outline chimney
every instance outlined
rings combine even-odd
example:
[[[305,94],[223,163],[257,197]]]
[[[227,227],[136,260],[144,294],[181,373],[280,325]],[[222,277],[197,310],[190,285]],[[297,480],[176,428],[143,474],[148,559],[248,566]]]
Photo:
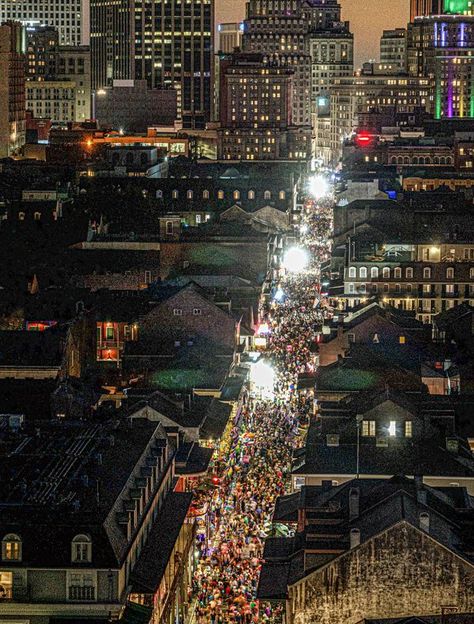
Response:
[[[350,531],[350,548],[353,549],[358,546],[360,545],[360,530],[357,528],[352,528]]]
[[[349,519],[352,520],[359,516],[360,500],[360,492],[359,488],[351,488],[349,494]]]

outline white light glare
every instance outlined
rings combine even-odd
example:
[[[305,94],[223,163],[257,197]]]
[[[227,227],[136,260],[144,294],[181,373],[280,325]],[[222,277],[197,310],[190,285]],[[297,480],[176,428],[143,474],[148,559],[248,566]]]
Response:
[[[297,247],[293,247],[288,250],[285,254],[283,260],[283,267],[289,272],[294,273],[298,273],[306,269],[308,265],[309,261],[308,253],[305,249]]]
[[[329,194],[330,190],[329,184],[327,180],[324,176],[320,175],[314,175],[310,180],[309,185],[309,189],[312,196],[316,199],[320,199],[324,197]]]
[[[281,302],[283,299],[285,295],[283,290],[280,288],[278,288],[274,295],[274,300],[278,302]]]
[[[275,375],[273,368],[265,360],[260,360],[251,367],[251,380],[259,390],[263,397],[271,397],[274,391]]]

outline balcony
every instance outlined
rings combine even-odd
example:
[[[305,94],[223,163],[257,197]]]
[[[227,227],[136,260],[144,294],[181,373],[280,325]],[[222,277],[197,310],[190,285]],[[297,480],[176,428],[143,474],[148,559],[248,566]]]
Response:
[[[95,601],[95,586],[87,586],[71,585],[68,589],[68,596],[69,600],[74,601],[79,601],[90,602]]]

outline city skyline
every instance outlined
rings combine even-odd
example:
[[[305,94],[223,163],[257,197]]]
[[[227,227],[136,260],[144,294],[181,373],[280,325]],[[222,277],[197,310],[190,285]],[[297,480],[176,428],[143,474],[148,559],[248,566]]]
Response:
[[[343,19],[351,21],[351,28],[355,38],[355,66],[359,67],[362,62],[371,58],[378,58],[380,38],[384,29],[392,29],[398,27],[405,27],[409,19],[409,0],[393,0],[390,12],[385,10],[383,0],[366,0],[364,12],[360,12],[360,0],[341,0]],[[243,19],[245,11],[245,0],[216,0],[216,23],[236,21]],[[366,14],[373,17],[367,25],[366,21]]]

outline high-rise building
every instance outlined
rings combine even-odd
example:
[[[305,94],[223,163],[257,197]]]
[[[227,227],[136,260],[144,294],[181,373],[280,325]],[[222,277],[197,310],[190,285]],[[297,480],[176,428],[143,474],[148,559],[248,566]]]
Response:
[[[25,115],[25,60],[26,44],[25,31],[22,24],[11,22],[0,25],[0,158],[10,157],[24,145],[26,128]]]
[[[88,44],[89,34],[88,18],[89,14],[88,8],[89,0],[1,0],[0,5],[0,22],[10,20],[16,20],[25,24],[36,25],[45,25],[57,28],[59,35],[59,44],[64,45],[72,45],[76,46]]]
[[[59,42],[59,34],[56,28],[49,26],[28,26],[26,30],[27,38],[27,52],[26,75],[27,80],[47,80],[52,79],[56,76],[58,68]]]
[[[294,74],[292,82],[292,115],[293,125],[311,127],[311,59],[309,47],[308,26],[303,13],[303,3],[299,0],[248,0],[246,7],[246,18],[244,22],[243,51],[261,53],[269,60],[274,60],[293,69]]]
[[[98,90],[111,85],[114,80],[146,80],[149,88],[173,88],[177,91],[178,113],[185,127],[203,128],[211,116],[214,33],[214,0],[172,0],[168,2],[154,2],[145,11],[138,0],[118,0],[112,3],[108,0],[91,0],[91,40],[93,89]]]
[[[445,117],[474,117],[474,16],[460,15],[446,15],[418,18],[408,27],[408,70],[411,75],[429,78],[434,96],[434,116],[438,119]]]
[[[217,51],[226,54],[233,53],[236,48],[240,48],[242,44],[242,38],[244,25],[241,23],[222,23],[218,25],[218,36]]]
[[[353,35],[349,29],[349,23],[341,20],[341,7],[337,0],[308,0],[304,9],[304,18],[309,27],[308,36],[311,59],[311,99],[313,138],[313,153],[325,162],[329,162],[332,149],[332,141],[328,133],[331,107],[330,94],[331,88],[337,80],[352,76],[353,72]]]
[[[407,72],[407,30],[404,28],[398,28],[393,30],[384,30],[380,42],[380,64],[384,69],[388,71],[392,70],[400,72]]]
[[[412,22],[416,17],[443,14],[443,0],[410,0],[410,21]]]

